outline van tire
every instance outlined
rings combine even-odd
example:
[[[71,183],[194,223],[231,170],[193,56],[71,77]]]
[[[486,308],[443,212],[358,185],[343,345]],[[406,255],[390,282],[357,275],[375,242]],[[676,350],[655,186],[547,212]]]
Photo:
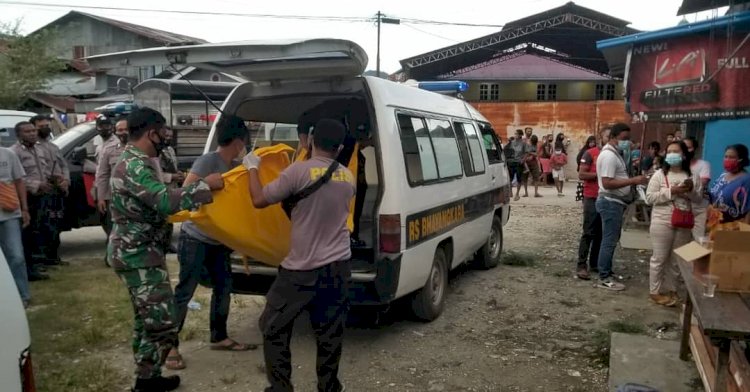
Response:
[[[491,231],[486,243],[481,247],[477,253],[473,263],[476,268],[485,270],[494,268],[499,264],[503,248],[503,238],[502,223],[501,219],[498,215],[494,215],[492,220]]]
[[[433,264],[431,269],[425,286],[414,294],[411,304],[414,316],[423,321],[432,321],[439,317],[443,310],[448,287],[448,261],[445,250],[441,247],[437,247],[435,254]]]

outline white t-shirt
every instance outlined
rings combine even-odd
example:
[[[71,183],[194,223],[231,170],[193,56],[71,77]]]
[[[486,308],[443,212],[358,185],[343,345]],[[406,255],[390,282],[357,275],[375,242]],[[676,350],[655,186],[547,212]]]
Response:
[[[596,164],[597,176],[600,195],[607,198],[604,194],[608,193],[618,197],[627,198],[630,194],[630,186],[626,186],[621,188],[611,189],[605,189],[602,180],[604,177],[616,179],[627,179],[629,178],[624,160],[615,148],[608,144],[602,150],[597,159]]]
[[[695,177],[696,176],[702,180],[711,179],[710,166],[709,162],[699,159],[691,164],[691,171]],[[694,206],[698,209],[705,208],[709,205],[709,200],[704,199],[699,203],[695,203]]]
[[[691,164],[691,172],[696,174],[702,179],[711,179],[710,168],[710,164],[706,161],[699,159]]]

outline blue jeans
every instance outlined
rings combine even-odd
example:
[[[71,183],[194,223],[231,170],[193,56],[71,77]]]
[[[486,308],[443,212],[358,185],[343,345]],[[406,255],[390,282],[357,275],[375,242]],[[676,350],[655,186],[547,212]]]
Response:
[[[187,314],[188,304],[194,293],[199,283],[210,284],[213,288],[210,309],[210,341],[215,344],[228,338],[227,327],[227,322],[230,306],[232,283],[231,267],[230,260],[231,250],[223,245],[217,245],[205,243],[192,237],[185,232],[181,230],[178,241],[178,259],[180,267],[179,282],[175,289],[176,321],[181,332]]]
[[[602,223],[602,240],[598,258],[599,279],[605,279],[610,277],[612,273],[613,256],[621,235],[624,213],[627,207],[623,204],[605,199],[603,197],[599,197],[596,202],[596,210],[600,215]]]
[[[20,294],[22,300],[26,301],[30,300],[30,296],[27,270],[22,241],[21,221],[19,217],[0,222],[0,248],[4,254]]]

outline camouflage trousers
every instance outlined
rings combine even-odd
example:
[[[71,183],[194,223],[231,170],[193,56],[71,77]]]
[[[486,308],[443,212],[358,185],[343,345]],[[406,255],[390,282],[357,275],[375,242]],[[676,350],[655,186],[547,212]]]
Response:
[[[161,369],[171,348],[176,344],[178,331],[177,326],[174,322],[175,309],[173,292],[169,282],[169,275],[165,266],[116,271],[118,275],[127,287],[133,306],[135,317],[132,346],[136,367],[136,377],[141,378],[153,378],[161,375]]]

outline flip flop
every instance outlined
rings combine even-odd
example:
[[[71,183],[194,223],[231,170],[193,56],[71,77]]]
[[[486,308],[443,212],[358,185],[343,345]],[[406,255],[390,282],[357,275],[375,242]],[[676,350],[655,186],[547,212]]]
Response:
[[[218,343],[210,345],[210,350],[219,351],[246,351],[253,350],[257,349],[257,345],[251,344],[243,344],[232,340],[232,343],[228,345],[218,344]]]
[[[172,370],[181,370],[186,368],[186,366],[181,355],[179,354],[177,355],[167,356],[167,358],[164,365],[167,369]],[[172,363],[171,365],[169,364]]]

